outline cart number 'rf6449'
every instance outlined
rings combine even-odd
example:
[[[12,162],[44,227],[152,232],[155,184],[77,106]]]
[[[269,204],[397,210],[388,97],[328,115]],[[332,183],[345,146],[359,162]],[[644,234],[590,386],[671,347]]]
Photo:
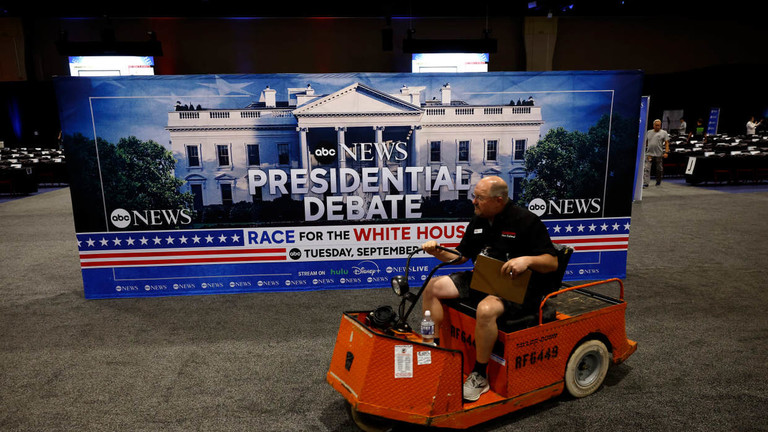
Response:
[[[558,354],[558,346],[556,346],[546,348],[536,351],[535,350],[522,355],[516,356],[515,361],[515,369],[519,369],[545,361],[557,358]]]
[[[450,329],[451,337],[455,339],[460,341],[469,346],[475,347],[475,341],[473,338],[471,333],[467,333],[463,330],[459,328],[455,327],[451,325]]]

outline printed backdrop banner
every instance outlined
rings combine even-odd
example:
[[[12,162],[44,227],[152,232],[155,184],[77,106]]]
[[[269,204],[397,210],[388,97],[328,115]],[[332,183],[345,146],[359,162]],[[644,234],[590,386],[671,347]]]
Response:
[[[478,179],[495,174],[508,182],[512,200],[539,215],[555,241],[576,248],[565,276],[567,281],[625,277],[636,154],[642,73],[635,71],[582,72],[427,74],[315,74],[63,77],[55,81],[70,180],[77,239],[86,298],[388,287],[391,276],[403,273],[407,255],[429,239],[455,248],[473,211],[472,194]],[[412,286],[420,285],[437,260],[419,251],[411,262]]]

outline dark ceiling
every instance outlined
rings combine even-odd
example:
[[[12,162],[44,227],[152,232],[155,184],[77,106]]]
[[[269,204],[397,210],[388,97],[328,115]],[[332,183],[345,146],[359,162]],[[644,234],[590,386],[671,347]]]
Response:
[[[246,0],[146,0],[61,1],[42,5],[37,2],[20,0],[0,0],[0,17],[238,17],[451,17],[546,16],[550,13],[554,16],[695,16],[706,15],[711,16],[736,15],[745,17],[754,16],[756,6],[764,10],[763,2],[704,2],[645,0],[518,0],[450,3],[445,1],[359,0],[355,2],[312,1],[303,3],[275,0],[270,1]]]

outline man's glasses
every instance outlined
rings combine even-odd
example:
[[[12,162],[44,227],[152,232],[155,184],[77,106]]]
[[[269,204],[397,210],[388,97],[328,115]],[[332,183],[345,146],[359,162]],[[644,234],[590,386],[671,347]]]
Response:
[[[490,196],[470,194],[470,198],[472,201],[476,200],[481,202],[491,198],[494,198]]]

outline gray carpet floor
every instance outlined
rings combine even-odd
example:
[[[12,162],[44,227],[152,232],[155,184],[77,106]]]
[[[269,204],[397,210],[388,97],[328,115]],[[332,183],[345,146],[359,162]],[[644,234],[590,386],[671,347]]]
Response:
[[[325,378],[342,310],[367,309],[395,302],[389,289],[352,290],[101,300],[84,300],[68,188],[0,204],[0,267],[0,431],[355,431],[345,412],[343,399],[327,385]],[[731,193],[666,181],[660,188],[647,188],[633,207],[626,285],[628,337],[639,342],[638,351],[625,363],[610,370],[604,387],[588,398],[561,397],[478,426],[477,431],[768,431],[768,278],[765,267],[768,262],[768,192]]]

